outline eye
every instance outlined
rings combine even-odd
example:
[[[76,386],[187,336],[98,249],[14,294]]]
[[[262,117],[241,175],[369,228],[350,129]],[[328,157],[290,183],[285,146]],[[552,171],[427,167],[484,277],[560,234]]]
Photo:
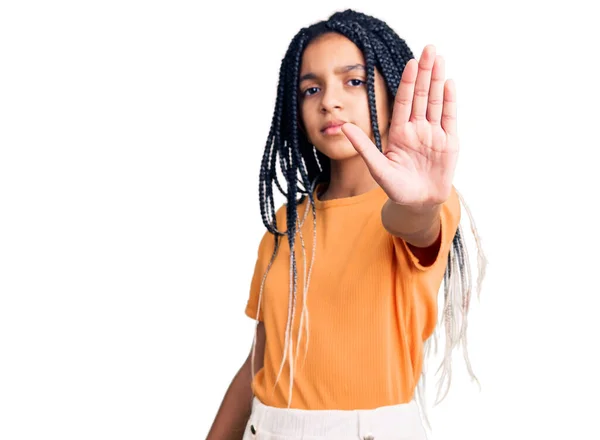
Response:
[[[307,89],[301,94],[304,96],[309,96],[315,93],[316,93],[315,89],[319,89],[316,87],[311,87]],[[311,93],[309,93],[309,91],[314,91]]]
[[[310,96],[316,93],[320,89],[317,87],[311,87],[302,92],[303,97],[304,96]],[[360,79],[352,79],[347,82],[350,82],[352,86],[357,87],[367,83],[366,82]]]
[[[354,84],[351,85],[355,86],[359,86],[366,83],[365,82],[365,81],[358,79],[352,79],[348,81]]]

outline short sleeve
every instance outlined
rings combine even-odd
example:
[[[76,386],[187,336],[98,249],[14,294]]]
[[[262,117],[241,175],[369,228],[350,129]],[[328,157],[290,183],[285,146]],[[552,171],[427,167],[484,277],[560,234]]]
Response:
[[[275,248],[275,235],[267,230],[264,233],[259,245],[253,275],[251,281],[249,295],[245,310],[245,314],[253,319],[257,319],[257,314],[260,298],[260,312],[258,315],[258,320],[263,322],[263,311],[264,297],[260,296],[262,283],[265,278],[266,272],[273,255]],[[280,205],[275,214],[275,224],[278,230],[282,230],[281,225],[286,225],[286,204]]]
[[[441,236],[440,245],[436,248],[432,249],[437,254],[428,258],[432,263],[428,265],[423,265],[418,257],[413,252],[407,242],[400,238],[394,236],[395,245],[401,245],[408,260],[414,268],[420,271],[428,271],[435,267],[446,265],[449,252],[454,238],[460,222],[461,215],[460,202],[454,186],[450,196],[442,206],[440,213],[441,231]]]
[[[261,239],[258,250],[255,264],[254,271],[250,285],[249,297],[248,298],[245,310],[245,314],[251,318],[263,321],[262,304],[260,313],[257,315],[261,285],[272,253],[274,249],[274,236],[268,231],[266,231]]]
[[[418,257],[414,255],[407,243],[402,239],[394,237],[397,254],[401,262],[411,268],[411,275],[407,277],[406,287],[411,306],[407,308],[407,320],[411,329],[411,334],[418,335],[419,340],[413,346],[416,351],[412,356],[420,362],[422,346],[421,342],[430,337],[434,330],[437,320],[438,293],[442,283],[447,267],[449,253],[461,219],[460,202],[454,186],[450,196],[442,206],[440,213],[441,229],[441,238],[439,247],[432,249],[437,254],[427,258],[432,263],[426,266],[421,264]]]

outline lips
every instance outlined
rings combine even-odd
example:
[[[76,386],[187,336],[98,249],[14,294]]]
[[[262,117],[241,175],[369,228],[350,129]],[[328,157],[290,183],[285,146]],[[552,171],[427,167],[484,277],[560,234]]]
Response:
[[[333,134],[337,133],[341,131],[341,126],[345,124],[346,122],[347,121],[339,120],[330,120],[332,121],[328,121],[321,129],[322,134]]]

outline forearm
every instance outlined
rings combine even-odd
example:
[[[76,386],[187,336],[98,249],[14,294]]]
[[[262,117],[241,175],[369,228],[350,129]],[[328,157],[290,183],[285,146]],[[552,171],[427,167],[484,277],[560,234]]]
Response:
[[[248,365],[244,364],[232,381],[225,395],[206,440],[242,440],[245,428],[251,412],[253,394],[250,383],[251,379],[251,373]]]
[[[440,233],[441,223],[440,218],[442,205],[437,205],[425,207],[416,207],[405,205],[401,205],[388,200],[382,208],[381,213],[383,226],[393,235],[400,237],[413,246],[424,248],[429,246],[436,242]]]

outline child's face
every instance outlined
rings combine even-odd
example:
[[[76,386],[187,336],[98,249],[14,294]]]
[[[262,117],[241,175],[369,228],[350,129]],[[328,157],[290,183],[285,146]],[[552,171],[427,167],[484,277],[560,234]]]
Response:
[[[311,42],[305,50],[300,67],[300,102],[301,114],[308,139],[321,152],[333,160],[342,160],[359,155],[339,128],[326,133],[322,129],[331,120],[350,122],[358,126],[375,142],[371,126],[366,81],[366,72],[363,68],[343,69],[347,66],[365,65],[363,54],[357,46],[344,36],[334,33],[328,33]],[[382,146],[385,150],[391,113],[389,101],[384,80],[375,68],[375,91],[379,128],[382,139]],[[302,78],[309,73],[313,75],[307,79]]]

